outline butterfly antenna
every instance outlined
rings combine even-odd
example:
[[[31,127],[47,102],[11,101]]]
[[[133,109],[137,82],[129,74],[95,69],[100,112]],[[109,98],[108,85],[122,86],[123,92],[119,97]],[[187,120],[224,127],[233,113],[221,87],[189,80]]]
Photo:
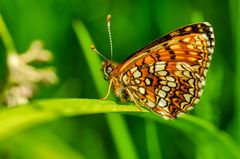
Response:
[[[107,25],[109,37],[110,46],[111,56],[111,60],[113,57],[113,51],[112,38],[111,34],[110,23],[111,16],[109,13],[109,16],[108,14],[106,19],[107,21]]]
[[[102,57],[106,60],[108,59],[100,53],[93,44],[90,46],[93,51]]]

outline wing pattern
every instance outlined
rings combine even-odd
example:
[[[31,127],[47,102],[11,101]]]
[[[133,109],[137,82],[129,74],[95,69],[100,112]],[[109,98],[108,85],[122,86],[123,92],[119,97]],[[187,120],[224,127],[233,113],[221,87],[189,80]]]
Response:
[[[115,73],[118,74],[119,80],[124,86],[129,89],[134,98],[151,110],[167,118],[176,118],[179,114],[183,113],[192,108],[198,102],[205,84],[205,80],[208,69],[213,52],[214,44],[214,36],[212,26],[208,23],[197,23],[180,28],[154,41],[138,51],[127,59],[121,64],[117,66]]]

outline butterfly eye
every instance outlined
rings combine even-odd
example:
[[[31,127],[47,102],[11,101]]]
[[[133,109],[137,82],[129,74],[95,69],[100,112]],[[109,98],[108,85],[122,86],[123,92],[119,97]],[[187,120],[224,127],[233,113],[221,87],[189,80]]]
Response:
[[[105,80],[109,80],[110,75],[113,69],[112,66],[107,66],[104,70],[104,78]]]
[[[110,74],[112,71],[112,67],[110,65],[108,68],[107,66],[106,73],[110,75]]]

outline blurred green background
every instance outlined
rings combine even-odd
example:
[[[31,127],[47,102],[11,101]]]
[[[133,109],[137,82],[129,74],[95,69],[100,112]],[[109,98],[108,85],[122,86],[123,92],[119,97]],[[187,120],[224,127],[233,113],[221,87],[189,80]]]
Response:
[[[38,39],[42,40],[46,48],[54,54],[54,61],[50,64],[56,67],[60,81],[57,85],[50,87],[43,87],[34,99],[63,98],[91,98],[98,99],[102,97],[97,90],[97,84],[94,75],[89,66],[93,65],[84,53],[83,48],[79,43],[78,38],[83,40],[87,37],[78,37],[72,24],[81,21],[86,28],[86,34],[90,34],[97,48],[105,56],[110,57],[109,44],[105,18],[108,13],[112,15],[111,23],[113,39],[113,59],[119,63],[131,54],[151,41],[181,26],[200,21],[207,21],[211,23],[215,31],[216,43],[215,51],[207,78],[207,83],[201,100],[194,110],[189,113],[216,127],[211,130],[215,135],[201,130],[197,125],[195,131],[202,135],[196,135],[188,131],[194,125],[187,122],[177,123],[176,127],[174,121],[167,121],[157,122],[143,117],[128,115],[108,117],[104,114],[68,117],[62,118],[24,130],[9,138],[0,141],[0,159],[26,159],[91,158],[95,159],[114,158],[160,158],[164,159],[181,158],[187,159],[198,158],[232,158],[240,158],[240,155],[235,151],[240,151],[239,147],[240,141],[240,130],[239,126],[240,120],[240,44],[240,2],[236,0],[184,0],[180,1],[174,0],[141,0],[137,1],[131,0],[46,0],[0,0],[0,11],[14,41],[15,46],[20,53],[26,51],[32,41]],[[1,79],[5,78],[4,74],[6,50],[1,40],[0,47],[0,62]],[[124,125],[116,131],[112,126]],[[95,69],[96,73],[101,71],[99,66]],[[107,91],[105,85],[101,91]],[[100,82],[103,77],[99,77]]]

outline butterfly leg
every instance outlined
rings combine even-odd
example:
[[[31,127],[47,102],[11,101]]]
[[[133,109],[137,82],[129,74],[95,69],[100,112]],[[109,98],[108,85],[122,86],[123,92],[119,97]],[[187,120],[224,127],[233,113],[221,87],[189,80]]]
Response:
[[[138,109],[142,112],[142,110],[138,103],[134,97],[131,92],[127,87],[126,89],[127,91],[130,97],[130,98],[134,103]]]
[[[110,83],[108,87],[108,90],[104,98],[101,98],[101,100],[106,100],[110,93],[111,88],[112,84],[112,80],[110,80]]]

